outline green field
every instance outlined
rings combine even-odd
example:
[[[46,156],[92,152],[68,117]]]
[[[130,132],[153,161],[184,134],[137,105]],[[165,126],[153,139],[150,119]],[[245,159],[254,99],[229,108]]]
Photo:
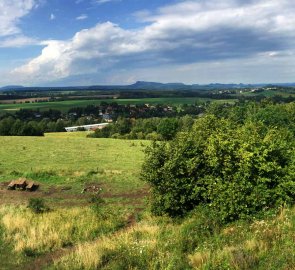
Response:
[[[77,171],[82,172],[87,172],[93,170],[121,170],[127,173],[130,169],[133,173],[136,166],[133,165],[139,165],[143,155],[138,149],[139,142],[126,141],[124,144],[120,141],[113,139],[87,139],[76,137],[69,138],[67,137],[50,137],[38,137],[34,138],[26,137],[0,137],[0,143],[5,146],[0,148],[0,170],[4,172],[16,170],[19,171],[49,171],[53,170],[58,171],[62,171],[66,174],[70,174]]]
[[[250,92],[245,92],[241,94],[240,93],[236,96],[256,96],[261,95],[267,97],[281,96],[285,98],[290,96],[293,97],[295,96],[295,94],[293,93],[286,92],[282,91],[274,90],[267,90],[265,91],[256,93]]]
[[[0,113],[8,112],[12,112],[21,109],[38,109],[42,110],[55,109],[65,112],[74,107],[85,107],[89,105],[100,105],[101,102],[109,102],[107,103],[116,102],[119,104],[164,104],[171,105],[190,104],[194,104],[198,102],[214,101],[220,103],[231,103],[236,100],[215,100],[199,98],[144,98],[142,99],[108,99],[86,100],[80,100],[62,101],[50,102],[34,103],[12,104],[0,104]]]
[[[1,174],[0,179],[8,181],[7,176],[14,175],[29,176],[35,180],[39,180],[53,184],[60,184],[65,181],[69,182],[88,181],[87,177],[96,181],[100,181],[111,188],[116,184],[116,188],[126,188],[126,184],[129,189],[142,184],[139,180],[140,169],[144,154],[142,150],[147,143],[146,141],[124,141],[112,139],[91,139],[85,138],[86,132],[79,132],[77,133],[56,133],[48,134],[44,137],[0,137],[0,142],[1,146],[6,146],[0,148],[0,170]]]

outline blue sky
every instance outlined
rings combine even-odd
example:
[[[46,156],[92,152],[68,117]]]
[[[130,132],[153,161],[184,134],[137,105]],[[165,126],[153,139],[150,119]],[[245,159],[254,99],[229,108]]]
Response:
[[[105,84],[128,84],[140,80],[165,82],[208,83],[218,82],[225,83],[295,82],[295,6],[292,0],[152,0],[0,0],[0,85],[20,84],[25,85],[82,85]]]

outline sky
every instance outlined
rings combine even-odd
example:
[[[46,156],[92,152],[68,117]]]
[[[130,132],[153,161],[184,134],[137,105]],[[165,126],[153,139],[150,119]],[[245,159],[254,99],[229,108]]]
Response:
[[[181,82],[189,84],[228,83],[272,83],[295,82],[295,9],[294,0],[140,0],[0,0],[0,86],[8,85],[43,86],[96,85],[131,84],[137,81],[172,82]]]

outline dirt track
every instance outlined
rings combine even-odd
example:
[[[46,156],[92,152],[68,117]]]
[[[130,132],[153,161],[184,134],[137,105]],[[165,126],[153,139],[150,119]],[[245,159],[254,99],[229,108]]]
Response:
[[[14,190],[7,190],[8,182],[0,183],[0,205],[7,204],[22,204],[27,203],[30,198],[40,198],[49,199],[55,202],[55,204],[62,206],[78,206],[85,205],[88,199],[92,196],[93,192],[84,192],[84,193],[72,191],[69,187],[62,187],[50,186],[47,190],[43,190],[41,186],[38,190],[33,192]],[[113,198],[120,198],[133,201],[132,204],[137,205],[148,193],[148,188],[140,189],[131,192],[124,192],[120,193],[104,192],[101,193],[101,197],[106,199]],[[101,186],[96,184],[96,188]]]

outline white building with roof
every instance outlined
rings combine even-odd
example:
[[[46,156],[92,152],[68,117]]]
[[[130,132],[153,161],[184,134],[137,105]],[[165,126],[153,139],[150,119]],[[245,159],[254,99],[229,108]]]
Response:
[[[65,127],[65,128],[67,132],[73,132],[78,131],[82,129],[86,130],[87,131],[99,129],[101,129],[107,126],[108,125],[110,124],[108,123],[101,123],[99,124],[82,125],[81,126]]]

